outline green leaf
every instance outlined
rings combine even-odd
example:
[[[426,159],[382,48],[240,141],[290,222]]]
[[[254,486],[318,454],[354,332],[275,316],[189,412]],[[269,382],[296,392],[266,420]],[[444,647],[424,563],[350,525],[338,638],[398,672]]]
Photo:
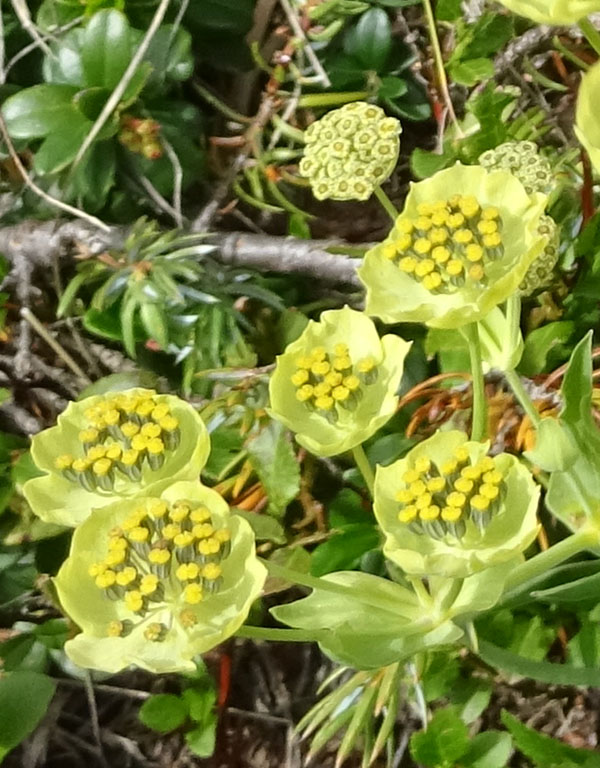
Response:
[[[597,601],[600,594],[600,573],[577,579],[568,583],[545,589],[532,591],[531,594],[535,599],[552,604],[567,603],[573,603],[585,601]]]
[[[249,523],[253,530],[257,540],[262,540],[271,541],[277,544],[285,544],[287,541],[285,530],[279,521],[269,515],[259,514],[245,510],[240,509],[233,507],[232,512],[244,518]]]
[[[217,720],[216,715],[213,718],[213,722],[194,729],[186,733],[185,739],[190,751],[201,758],[206,758],[211,757],[215,749],[216,737],[216,724]]]
[[[390,52],[392,42],[390,21],[386,12],[379,8],[373,8],[361,15],[357,24],[348,31],[345,39],[344,48],[346,53],[357,58],[364,68],[376,71],[380,70],[386,62]]]
[[[328,510],[328,515],[329,525],[331,529],[338,529],[342,530],[346,527],[361,523],[364,524],[372,523],[374,519],[372,512],[366,508],[362,498],[358,493],[349,488],[343,488],[335,497],[331,503]]]
[[[377,547],[380,543],[380,536],[378,528],[371,524],[359,524],[347,526],[343,532],[335,534],[329,539],[316,547],[311,556],[311,573],[315,576],[319,576],[339,570],[352,570],[358,565],[363,554]]]
[[[557,664],[541,661],[533,661],[501,648],[487,641],[480,641],[479,654],[484,661],[492,666],[509,673],[551,684],[572,686],[577,685],[588,687],[600,687],[600,669],[581,668],[566,664]]]
[[[467,724],[474,722],[483,712],[487,707],[489,703],[493,689],[491,683],[485,679],[473,677],[469,679],[461,679],[459,683],[453,686],[449,692],[449,696],[451,703],[457,706],[461,719]]]
[[[114,141],[96,141],[76,168],[73,181],[77,194],[83,197],[87,204],[85,209],[99,210],[105,205],[109,192],[115,183],[116,167],[116,150]]]
[[[600,664],[600,627],[597,621],[590,621],[587,616],[582,619],[580,631],[568,641],[569,662],[578,667],[588,667],[597,668]]]
[[[0,729],[0,761],[9,752],[26,738],[35,728],[45,714],[55,691],[56,683],[45,675],[29,671],[14,671],[0,678],[0,721],[2,725]]]
[[[441,154],[430,152],[417,148],[412,153],[410,157],[410,162],[412,174],[418,179],[424,179],[432,176],[439,171],[447,167],[455,161],[456,157],[453,152],[444,152]]]
[[[504,709],[501,715],[502,722],[510,733],[517,747],[524,755],[544,768],[563,765],[568,761],[576,766],[580,765],[589,768],[598,768],[600,764],[600,757],[596,754],[586,750],[576,749],[528,727]]]
[[[155,340],[164,351],[169,343],[169,336],[166,318],[160,303],[148,302],[144,302],[140,304],[140,315],[142,323],[150,339]]]
[[[519,365],[519,371],[524,375],[529,377],[543,373],[561,363],[568,354],[568,342],[571,338],[575,329],[575,323],[571,321],[556,321],[548,324],[534,330],[527,335],[521,361]]]
[[[106,9],[98,12],[92,16],[86,28],[81,53],[83,67],[84,83],[87,87],[103,87],[113,90],[121,79],[130,61],[132,53],[131,31],[126,16],[122,13],[113,9]]]
[[[139,711],[139,718],[141,722],[149,728],[160,733],[168,733],[182,726],[188,717],[188,706],[186,702],[179,697],[171,694],[159,694],[152,696],[143,703]]]
[[[436,18],[440,21],[454,21],[457,19],[462,17],[462,0],[439,0],[436,4]]]
[[[82,117],[74,115],[61,129],[49,135],[44,141],[35,155],[34,164],[35,170],[41,175],[46,175],[56,173],[68,166],[74,159],[85,137],[90,132],[91,122]]]
[[[105,376],[97,380],[79,393],[79,400],[96,395],[122,391],[134,388],[141,388],[156,389],[159,381],[157,374],[152,371],[143,369],[135,369],[130,371],[125,371]]]
[[[455,708],[450,707],[436,711],[426,731],[413,734],[410,741],[410,752],[415,761],[422,764],[428,768],[437,768],[441,766],[452,765],[465,755],[469,747],[469,740],[467,727],[459,716]]]
[[[254,0],[203,0],[203,3],[191,3],[185,17],[186,22],[192,22],[201,26],[221,30],[226,30],[231,33],[245,34],[253,26]]]
[[[450,73],[454,81],[459,84],[471,87],[479,83],[484,80],[491,78],[494,74],[494,68],[493,61],[487,58],[476,58],[458,62],[450,67]]]
[[[378,98],[396,99],[402,96],[407,92],[408,88],[406,81],[402,78],[391,76],[388,76],[381,78],[381,84],[378,91]]]
[[[269,501],[268,512],[276,516],[282,516],[289,502],[296,497],[300,488],[300,469],[285,429],[279,422],[272,421],[257,437],[249,441],[247,445],[249,459],[266,491]]]
[[[513,750],[512,745],[512,740],[509,734],[497,731],[490,730],[476,735],[472,740],[467,753],[463,756],[462,761],[463,765],[469,768],[505,768],[508,760]]]
[[[6,100],[2,109],[9,133],[13,139],[21,139],[41,138],[57,132],[68,131],[73,120],[77,124],[80,119],[77,111],[72,102],[78,89],[68,85],[50,84],[40,84],[18,92]]]

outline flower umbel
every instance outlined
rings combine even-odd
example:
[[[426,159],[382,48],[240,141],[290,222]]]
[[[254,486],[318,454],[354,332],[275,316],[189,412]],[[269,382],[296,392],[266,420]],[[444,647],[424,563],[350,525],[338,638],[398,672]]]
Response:
[[[456,431],[438,433],[412,450],[406,457],[391,465],[377,470],[375,488],[375,514],[386,536],[384,553],[408,573],[422,575],[440,575],[462,577],[515,558],[533,541],[537,532],[536,514],[539,492],[529,473],[513,456],[503,454],[493,457],[487,455],[488,445],[469,441],[464,433]]]
[[[209,451],[209,440],[203,423],[193,408],[174,396],[157,394],[150,390],[136,389],[93,397],[71,404],[59,418],[57,425],[35,436],[32,441],[32,455],[37,466],[46,472],[45,476],[31,480],[25,485],[24,493],[32,508],[42,519],[67,525],[76,525],[88,515],[92,508],[104,506],[119,497],[135,495],[159,482],[163,485],[177,479],[192,479],[197,477],[205,462]]]
[[[133,664],[158,672],[193,669],[192,656],[206,651],[233,633],[243,623],[252,601],[259,593],[265,578],[265,569],[255,558],[253,534],[244,519],[229,514],[227,507],[219,495],[197,483],[183,482],[172,486],[159,497],[148,496],[122,501],[93,513],[75,532],[70,555],[56,578],[56,587],[65,610],[82,629],[82,633],[66,644],[66,653],[78,665],[113,672]]]
[[[305,132],[306,148],[299,167],[300,174],[309,179],[314,194],[317,199],[352,200],[367,200],[376,188],[389,177],[395,166],[399,154],[401,126],[397,119],[386,116],[381,108],[364,102],[352,102],[329,112],[321,119],[311,124]]]
[[[480,319],[515,291],[533,261],[543,249],[548,239],[537,232],[546,197],[539,194],[528,195],[523,186],[513,175],[504,171],[487,172],[483,167],[457,165],[412,186],[404,209],[386,240],[369,251],[359,274],[367,289],[366,312],[389,322],[423,322],[433,327],[455,328]],[[447,196],[447,189],[461,189],[461,194]]]
[[[600,0],[499,0],[504,6],[513,12],[539,23],[554,25],[573,24],[589,14],[600,10]]]
[[[373,323],[364,314],[347,308],[323,313],[318,324],[311,321],[302,335],[279,358],[270,385],[272,415],[296,433],[299,442],[317,455],[330,456],[353,448],[368,438],[393,415],[397,404],[396,392],[402,375],[404,359],[411,345],[397,336],[387,335],[380,340]]]

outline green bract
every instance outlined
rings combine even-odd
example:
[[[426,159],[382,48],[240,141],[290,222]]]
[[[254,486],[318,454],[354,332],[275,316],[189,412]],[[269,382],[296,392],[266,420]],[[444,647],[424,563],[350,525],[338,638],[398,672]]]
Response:
[[[598,101],[600,97],[600,62],[598,62],[584,74],[579,88],[576,112],[576,122],[575,131],[578,138],[585,148],[596,171],[600,174],[600,123],[598,119]]]
[[[58,418],[57,425],[38,434],[32,440],[32,456],[37,467],[47,474],[28,481],[24,487],[24,494],[34,512],[45,521],[75,527],[88,517],[92,509],[102,507],[121,497],[130,497],[145,493],[157,493],[173,481],[197,479],[208,458],[210,443],[206,427],[194,409],[179,398],[144,389],[133,389],[122,392],[95,396],[71,403]]]
[[[239,516],[230,515],[227,505],[218,494],[196,482],[179,482],[172,485],[159,496],[146,495],[133,499],[124,499],[92,513],[75,531],[69,556],[61,568],[55,582],[62,607],[83,632],[66,643],[65,650],[70,659],[79,666],[115,673],[131,664],[156,672],[194,671],[194,656],[205,652],[233,634],[244,621],[265,580],[266,570],[255,556],[254,536],[248,523]]]
[[[319,120],[311,124],[305,132],[306,147],[299,168],[300,173],[309,179],[314,194],[317,199],[352,200],[367,200],[375,189],[390,176],[397,162],[400,146],[401,123],[396,119],[387,116],[381,108],[364,102],[353,102],[331,111]]]
[[[514,176],[505,171],[487,172],[483,167],[456,165],[412,186],[403,210],[386,240],[368,251],[359,275],[367,290],[366,312],[388,322],[421,322],[437,328],[456,328],[480,319],[517,290],[529,267],[546,246],[548,237],[539,235],[538,228],[547,198],[540,194],[528,195],[523,186]],[[460,194],[448,195],[450,190],[460,190]]]
[[[366,440],[394,414],[398,400],[396,394],[403,372],[403,363],[411,344],[394,335],[387,335],[380,339],[372,321],[365,314],[347,308],[323,312],[319,322],[311,321],[300,337],[287,347],[283,355],[278,356],[276,368],[270,382],[271,414],[296,433],[297,441],[316,455],[331,456],[353,448]]]
[[[554,25],[573,24],[589,14],[600,10],[600,0],[498,0],[504,6],[513,12],[539,23]]]
[[[486,455],[489,445],[470,441],[464,433],[457,431],[439,432],[413,449],[402,459],[387,467],[378,467],[376,474],[374,511],[385,536],[384,554],[409,574],[426,576],[437,575],[459,578],[517,558],[534,539],[538,529],[536,514],[540,492],[528,470],[512,455],[502,454],[492,457]]]

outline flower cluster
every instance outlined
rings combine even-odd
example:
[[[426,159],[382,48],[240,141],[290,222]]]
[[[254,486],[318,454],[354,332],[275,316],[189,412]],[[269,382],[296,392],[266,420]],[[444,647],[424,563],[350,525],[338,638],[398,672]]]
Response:
[[[367,200],[376,188],[389,177],[395,166],[399,154],[401,126],[398,120],[386,116],[381,108],[362,102],[354,102],[327,113],[324,117],[310,125],[305,132],[306,147],[299,168],[301,174],[309,179],[314,194],[317,199],[352,200]]]
[[[547,236],[541,235],[538,229],[546,198],[538,193],[528,194],[519,180],[507,171],[488,171],[482,167],[456,165],[412,186],[403,210],[386,240],[367,253],[359,274],[367,290],[366,312],[388,322],[423,322],[433,327],[456,328],[482,318],[517,289],[530,266],[547,244]],[[459,189],[461,194],[448,196],[448,189]]]
[[[152,160],[162,157],[163,151],[158,137],[160,132],[160,124],[156,121],[152,119],[145,119],[137,118],[131,115],[123,115],[121,118],[120,129],[118,136],[119,142],[133,153],[140,154],[146,158]]]
[[[368,438],[394,414],[398,400],[396,394],[403,371],[403,361],[411,345],[397,336],[388,335],[380,339],[373,323],[364,314],[347,308],[324,312],[318,323],[311,321],[301,336],[278,357],[276,369],[270,381],[271,414],[297,434],[297,441],[319,456],[330,456],[351,449]]]
[[[126,392],[95,396],[69,405],[54,427],[35,436],[32,441],[32,456],[38,467],[48,474],[28,481],[24,488],[24,493],[33,510],[44,520],[67,525],[75,525],[84,520],[93,508],[103,506],[122,496],[131,496],[156,485],[162,487],[176,479],[196,479],[208,458],[209,444],[205,426],[194,409],[176,397],[157,394],[151,390],[135,389]]]
[[[510,10],[541,24],[559,25],[575,23],[591,13],[600,11],[600,0],[499,0],[502,4]]]
[[[265,577],[265,570],[255,557],[253,533],[245,520],[230,515],[226,504],[218,494],[194,482],[173,483],[161,496],[146,496],[118,502],[93,513],[75,532],[70,554],[56,578],[56,586],[63,607],[83,631],[65,646],[69,657],[78,665],[113,672],[132,664],[156,671],[193,670],[192,657],[212,647],[235,631],[244,621],[251,603],[259,594]]]
[[[521,553],[534,539],[538,529],[536,517],[539,491],[527,469],[513,456],[502,454],[492,457],[487,454],[488,445],[471,441],[461,431],[440,432],[417,446],[402,459],[389,466],[377,468],[375,488],[375,514],[386,536],[384,553],[408,573],[419,575],[442,575],[461,578],[486,568],[519,558]]]

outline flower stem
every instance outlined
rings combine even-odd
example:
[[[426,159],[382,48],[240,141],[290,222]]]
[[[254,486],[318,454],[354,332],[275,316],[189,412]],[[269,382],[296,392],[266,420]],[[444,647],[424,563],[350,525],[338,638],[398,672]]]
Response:
[[[376,197],[382,206],[391,218],[393,222],[395,222],[399,214],[396,208],[388,196],[383,190],[381,186],[377,186],[374,191]]]
[[[583,18],[578,23],[578,25],[592,47],[596,53],[600,54],[600,34],[588,18]]]
[[[426,587],[421,578],[417,577],[407,577],[414,590],[421,605],[426,607],[431,605],[433,601],[432,597]]]
[[[362,475],[369,490],[371,497],[373,497],[374,491],[374,484],[375,478],[373,470],[361,444],[352,449],[353,455],[357,466]]]
[[[600,545],[600,528],[590,524],[544,551],[539,553],[514,569],[508,577],[505,587],[505,594],[549,571],[566,560],[580,553]]]
[[[465,326],[462,330],[468,344],[470,359],[472,378],[473,402],[471,439],[475,441],[483,441],[487,435],[487,404],[485,394],[485,385],[482,366],[481,348],[477,323],[472,323]]]
[[[317,642],[319,633],[299,629],[267,628],[247,625],[243,625],[236,633],[236,636],[247,638],[277,642]]]
[[[533,426],[537,428],[541,420],[540,416],[524,386],[519,375],[514,370],[504,371],[504,375],[515,396],[523,409],[529,418]]]

